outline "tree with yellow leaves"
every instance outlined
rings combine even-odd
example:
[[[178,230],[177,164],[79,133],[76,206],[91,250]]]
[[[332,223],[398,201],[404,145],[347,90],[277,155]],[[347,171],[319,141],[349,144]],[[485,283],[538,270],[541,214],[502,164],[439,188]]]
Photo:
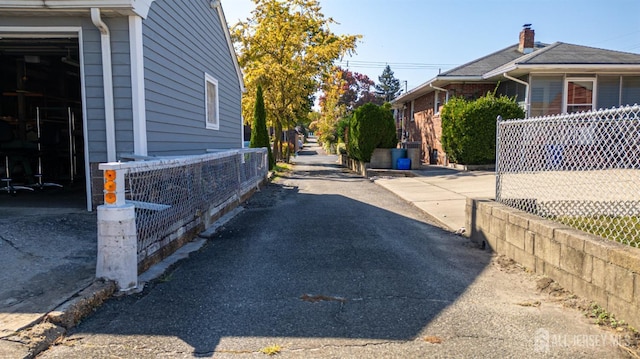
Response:
[[[328,26],[336,22],[331,18],[326,18],[321,12],[321,7],[318,0],[253,0],[256,5],[252,17],[233,26],[232,35],[238,56],[245,78],[245,86],[247,90],[243,98],[243,113],[245,118],[250,118],[255,102],[255,90],[258,84],[262,85],[268,122],[274,130],[273,156],[278,160],[283,160],[282,147],[283,131],[294,127],[296,119],[306,116],[309,109],[309,99],[320,87],[322,81],[332,68],[334,61],[351,52],[355,49],[359,35],[335,35]]]
[[[340,119],[344,117],[347,113],[346,105],[340,103],[340,99],[344,95],[346,82],[343,79],[343,70],[336,66],[331,73],[327,75],[322,87],[323,93],[319,100],[321,114],[317,124],[318,132],[318,139],[325,149],[325,150],[330,151],[331,146],[337,143],[336,125]]]

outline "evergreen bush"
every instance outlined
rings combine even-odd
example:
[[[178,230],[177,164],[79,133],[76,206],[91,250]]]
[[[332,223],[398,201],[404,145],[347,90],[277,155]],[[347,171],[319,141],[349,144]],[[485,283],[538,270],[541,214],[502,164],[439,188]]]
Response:
[[[355,159],[368,163],[375,148],[395,148],[397,144],[396,130],[393,116],[388,105],[386,106],[378,106],[372,103],[368,103],[355,110],[349,122],[349,127],[347,149],[349,156]]]
[[[474,101],[470,101],[460,98],[451,99],[443,108],[441,112],[442,128],[442,141],[443,147],[451,162],[470,165],[479,164],[490,164],[495,162],[496,126],[496,119],[498,115],[506,119],[513,118],[524,118],[526,112],[516,103],[515,98],[504,96],[497,96],[492,92]]]
[[[261,148],[266,147],[268,150],[269,169],[272,170],[274,168],[275,164],[274,158],[271,150],[269,137],[266,124],[266,112],[264,102],[263,93],[261,85],[257,85],[256,102],[254,112],[250,142],[249,147],[252,148]]]

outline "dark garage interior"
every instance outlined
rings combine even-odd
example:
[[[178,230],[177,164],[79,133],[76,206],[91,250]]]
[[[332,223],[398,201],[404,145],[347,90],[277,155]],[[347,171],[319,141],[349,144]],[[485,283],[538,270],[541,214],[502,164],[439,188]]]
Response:
[[[86,207],[82,110],[82,104],[78,38],[53,38],[1,37],[0,42],[0,140],[0,165],[2,181],[0,185],[0,207]]]

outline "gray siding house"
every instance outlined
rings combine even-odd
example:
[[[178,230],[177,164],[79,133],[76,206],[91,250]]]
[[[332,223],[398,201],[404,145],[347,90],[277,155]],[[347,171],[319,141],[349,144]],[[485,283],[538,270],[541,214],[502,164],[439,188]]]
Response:
[[[243,127],[241,114],[242,78],[220,1],[193,0],[0,0],[0,59],[1,77],[0,119],[14,126],[15,138],[26,143],[35,125],[57,139],[51,151],[65,154],[64,165],[49,166],[47,173],[56,180],[85,186],[87,207],[91,209],[91,178],[102,176],[97,169],[98,163],[134,159],[138,157],[202,154],[211,149],[241,148],[243,143]],[[45,133],[39,133],[38,137],[47,137]]]

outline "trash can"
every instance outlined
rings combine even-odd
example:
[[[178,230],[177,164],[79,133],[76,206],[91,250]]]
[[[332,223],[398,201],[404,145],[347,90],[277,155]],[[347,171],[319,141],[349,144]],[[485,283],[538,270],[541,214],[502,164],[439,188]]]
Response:
[[[551,144],[546,146],[547,158],[547,169],[561,169],[563,162],[563,145],[558,145]]]
[[[421,160],[420,158],[421,154],[421,149],[419,148],[408,148],[407,151],[407,156],[411,161],[411,169],[418,169],[420,168]]]
[[[407,150],[405,149],[394,148],[392,149],[391,150],[391,157],[392,169],[398,169],[398,159],[402,158],[406,158],[407,154]]]

